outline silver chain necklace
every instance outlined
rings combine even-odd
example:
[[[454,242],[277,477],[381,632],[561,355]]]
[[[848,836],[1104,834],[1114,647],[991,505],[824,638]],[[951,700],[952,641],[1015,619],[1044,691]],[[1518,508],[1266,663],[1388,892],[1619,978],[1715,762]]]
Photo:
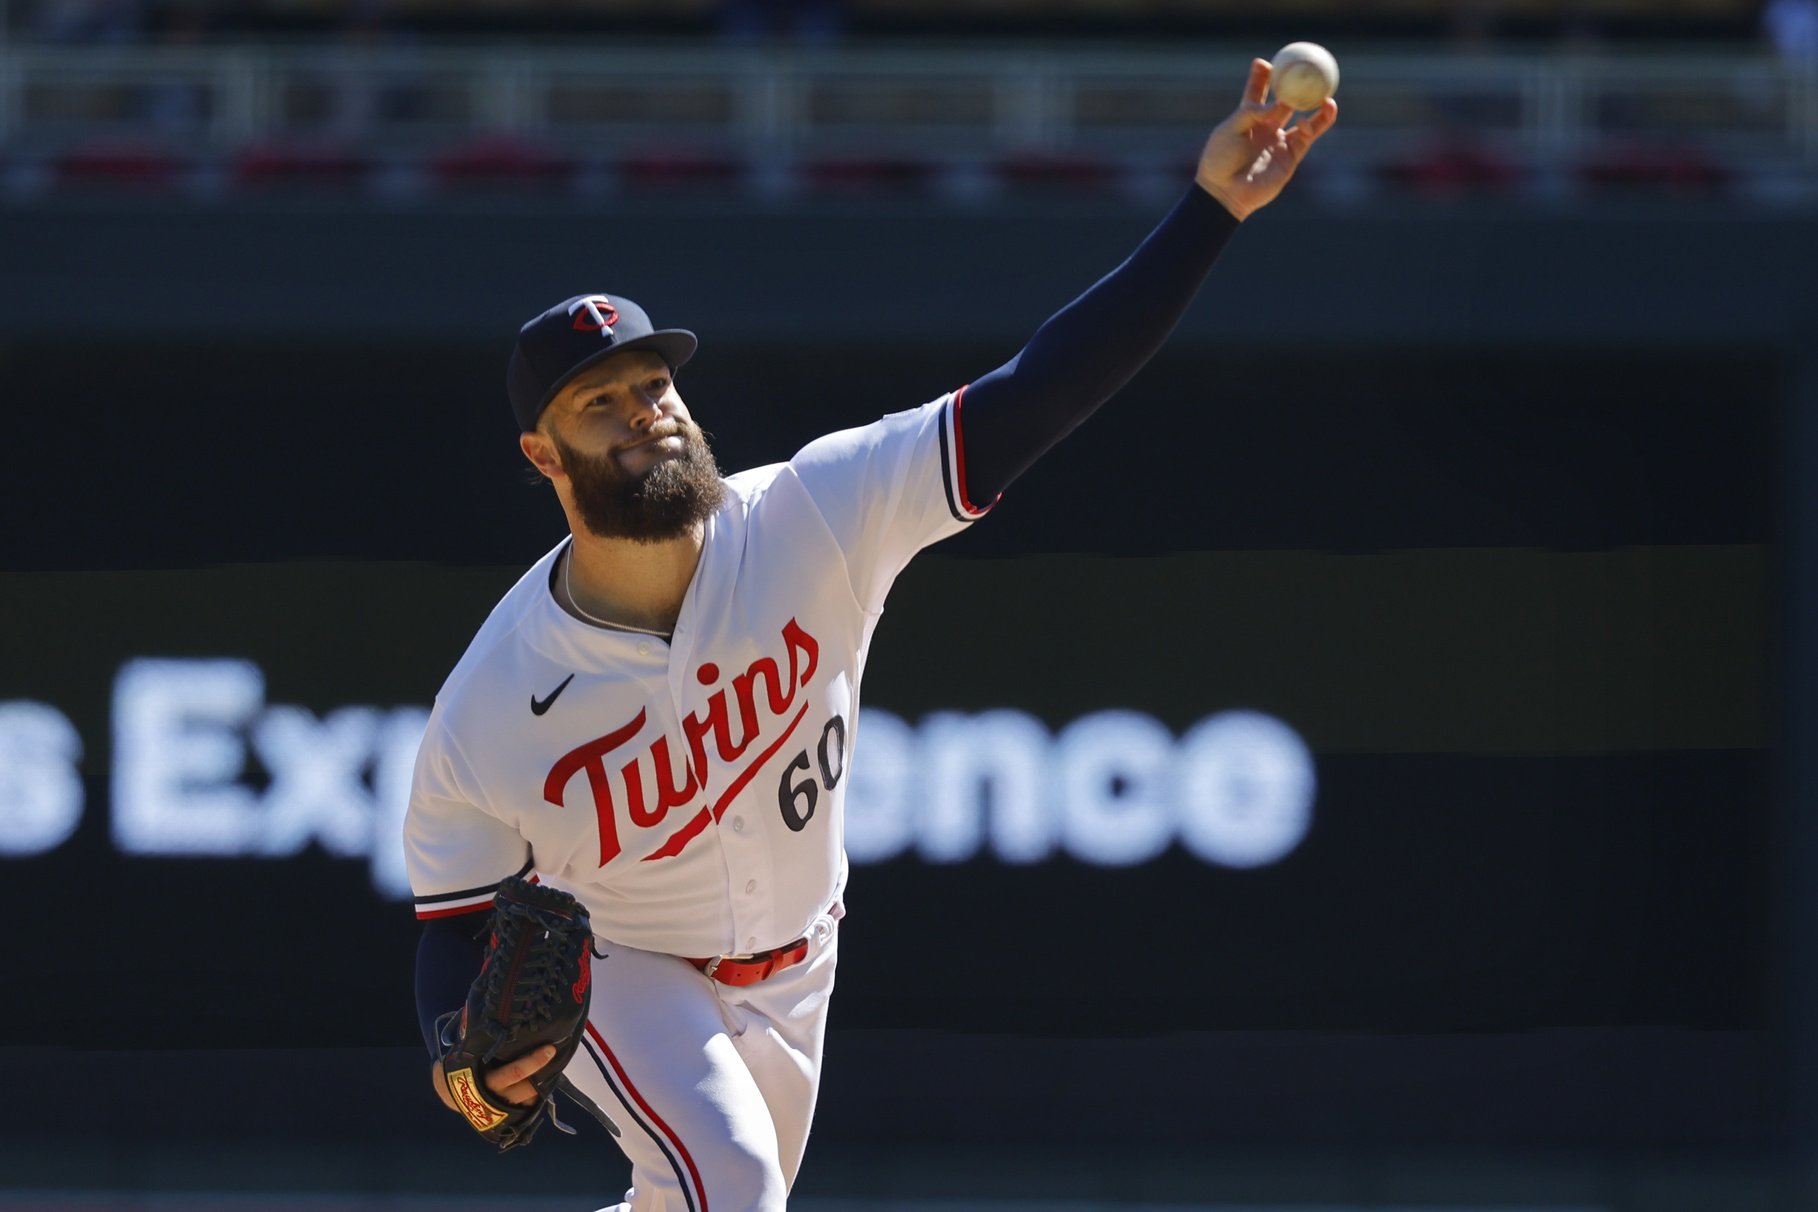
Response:
[[[563,574],[563,586],[570,606],[586,620],[604,628],[632,632],[667,639],[671,633],[663,631],[648,629],[602,619],[589,612],[579,603],[572,590],[572,581],[573,543],[564,555]]]

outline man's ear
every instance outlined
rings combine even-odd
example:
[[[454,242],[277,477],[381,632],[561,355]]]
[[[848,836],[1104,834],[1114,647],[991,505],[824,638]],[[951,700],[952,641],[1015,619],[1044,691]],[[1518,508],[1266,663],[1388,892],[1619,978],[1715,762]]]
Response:
[[[552,441],[540,429],[520,433],[519,443],[520,448],[526,458],[541,476],[553,482],[562,474],[561,461]]]

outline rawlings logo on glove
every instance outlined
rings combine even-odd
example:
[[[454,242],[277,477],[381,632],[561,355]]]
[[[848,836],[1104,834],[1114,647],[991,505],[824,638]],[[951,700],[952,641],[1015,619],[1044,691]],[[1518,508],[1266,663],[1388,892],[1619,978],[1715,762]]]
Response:
[[[497,1127],[507,1116],[506,1112],[496,1109],[478,1093],[480,1086],[473,1069],[465,1068],[447,1075],[448,1086],[459,1110],[479,1132],[485,1133]]]
[[[503,880],[497,892],[485,960],[462,1010],[445,1015],[441,1024],[442,1066],[454,1104],[477,1132],[504,1150],[529,1143],[546,1118],[563,1131],[572,1131],[556,1117],[553,1095],[565,1067],[579,1047],[590,1001],[591,928],[586,910],[569,894],[514,877]],[[527,1079],[539,1097],[527,1106],[501,1101],[482,1081],[484,1070],[513,1060],[546,1045],[556,1048],[555,1056]]]

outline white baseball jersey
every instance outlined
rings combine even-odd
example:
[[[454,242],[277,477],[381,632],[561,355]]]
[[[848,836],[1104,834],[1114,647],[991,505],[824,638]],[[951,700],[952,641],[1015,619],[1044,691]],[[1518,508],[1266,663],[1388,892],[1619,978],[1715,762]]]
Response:
[[[500,879],[530,869],[583,900],[598,937],[647,951],[694,957],[755,952],[795,941],[841,895],[845,877],[842,810],[866,650],[889,586],[917,550],[961,529],[985,511],[965,499],[960,392],[813,442],[788,462],[729,476],[726,504],[706,522],[704,549],[671,639],[591,625],[563,611],[549,588],[561,544],[530,569],[496,607],[439,693],[416,766],[405,831],[407,865],[420,919],[473,910],[489,902]]]

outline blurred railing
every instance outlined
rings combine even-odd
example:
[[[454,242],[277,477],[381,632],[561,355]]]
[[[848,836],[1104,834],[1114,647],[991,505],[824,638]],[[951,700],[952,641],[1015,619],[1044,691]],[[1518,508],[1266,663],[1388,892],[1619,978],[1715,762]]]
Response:
[[[1111,51],[851,48],[789,51],[615,44],[586,50],[399,47],[23,48],[0,50],[0,149],[15,185],[69,176],[103,179],[166,166],[174,173],[225,171],[235,180],[426,173],[436,177],[612,178],[783,188],[802,181],[975,184],[984,178],[1081,186],[1143,179],[1190,163],[1207,128],[1230,109],[1246,56],[1223,47]],[[1582,183],[1714,184],[1805,196],[1818,187],[1818,72],[1750,53],[1344,54],[1340,127],[1321,149],[1320,174],[1333,190],[1381,182],[1443,187],[1550,190]]]

